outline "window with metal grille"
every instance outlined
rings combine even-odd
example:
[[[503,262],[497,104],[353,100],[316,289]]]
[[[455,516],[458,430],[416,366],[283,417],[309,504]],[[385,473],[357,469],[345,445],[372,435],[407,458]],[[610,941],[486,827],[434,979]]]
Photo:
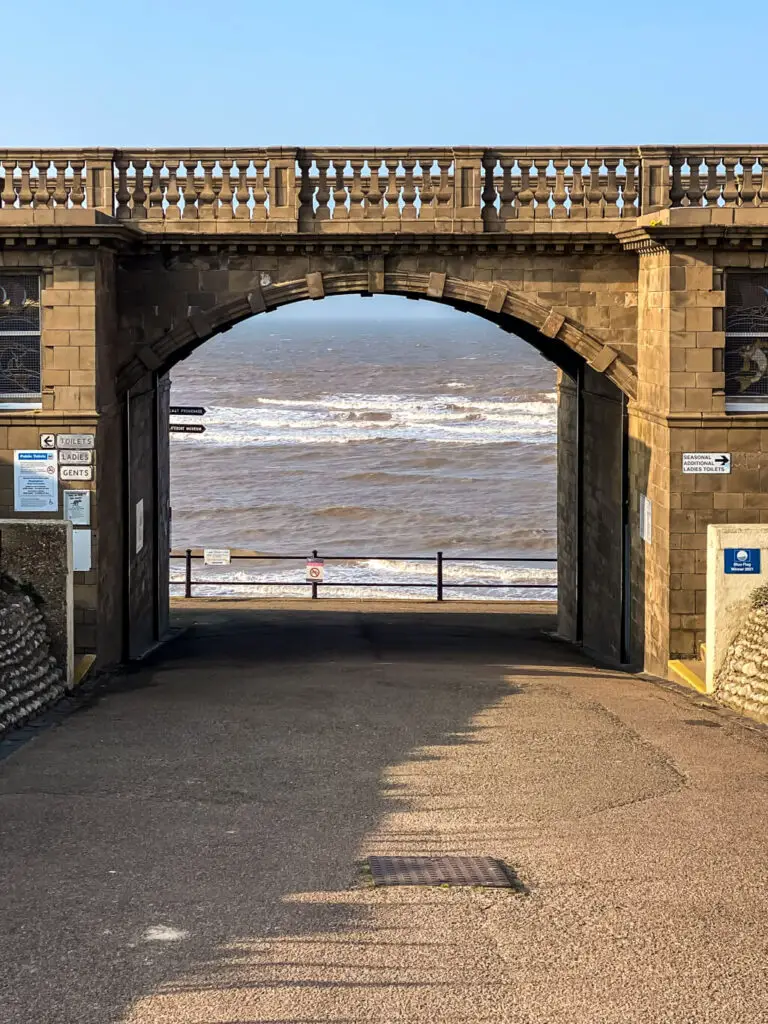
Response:
[[[33,399],[41,396],[41,335],[40,312],[40,279],[38,274],[0,272],[0,401]]]
[[[750,410],[755,411],[768,411],[768,274],[763,272],[728,272],[726,277],[725,344],[726,411]]]

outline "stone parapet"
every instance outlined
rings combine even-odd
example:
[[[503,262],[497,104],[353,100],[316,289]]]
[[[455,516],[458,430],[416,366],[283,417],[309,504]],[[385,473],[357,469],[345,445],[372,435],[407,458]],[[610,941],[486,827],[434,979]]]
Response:
[[[505,232],[518,221],[628,221],[671,208],[692,217],[727,223],[729,210],[759,216],[768,205],[768,147],[750,146],[525,148],[521,147],[299,148],[291,147],[170,149],[0,150],[0,217],[35,212],[39,221],[57,224],[62,211],[87,209],[140,225],[143,231],[161,231],[166,223],[204,231],[213,221],[224,234],[246,228],[253,233],[375,233],[396,230],[448,232]]]

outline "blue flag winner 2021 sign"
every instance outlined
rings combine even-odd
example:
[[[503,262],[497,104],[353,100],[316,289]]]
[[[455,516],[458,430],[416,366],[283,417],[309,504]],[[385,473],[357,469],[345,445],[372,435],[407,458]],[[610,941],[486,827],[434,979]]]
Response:
[[[724,570],[726,574],[759,574],[761,570],[761,550],[750,548],[724,548]]]

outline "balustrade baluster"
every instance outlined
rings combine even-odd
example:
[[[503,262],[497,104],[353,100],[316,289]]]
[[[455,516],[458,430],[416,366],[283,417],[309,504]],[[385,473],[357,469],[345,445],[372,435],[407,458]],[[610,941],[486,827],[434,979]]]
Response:
[[[243,220],[249,220],[251,215],[250,209],[248,205],[250,198],[250,192],[248,182],[248,169],[250,162],[249,158],[242,157],[237,160],[237,176],[234,188],[234,197],[238,203],[236,209],[233,202],[233,215],[234,219]]]
[[[18,165],[21,171],[21,178],[18,195],[20,208],[27,208],[32,205],[33,195],[31,188],[31,175],[32,161],[23,160],[19,161]]]
[[[234,219],[234,211],[233,207],[234,191],[233,187],[232,170],[234,164],[234,160],[230,158],[223,158],[219,160],[219,164],[222,174],[218,196],[220,204],[217,210],[217,217],[221,220],[230,220]],[[233,184],[237,185],[236,179]]]
[[[743,172],[743,177],[740,192],[740,197],[741,205],[754,206],[756,203],[757,189],[754,180],[753,172],[756,159],[754,156],[741,157]]]
[[[116,218],[122,220],[126,220],[130,218],[130,205],[131,194],[128,185],[128,169],[130,161],[125,157],[121,155],[115,159],[115,165],[118,171],[118,186],[115,197],[117,203]],[[72,198],[74,204],[74,194]]]
[[[520,164],[521,170],[521,188],[517,197],[519,205],[518,215],[519,219],[532,219],[534,215],[533,198],[534,200],[534,192],[531,186],[531,165],[526,157],[525,162]]]
[[[536,187],[534,193],[534,198],[537,204],[534,211],[534,218],[541,219],[551,218],[551,213],[549,205],[550,195],[550,187],[547,174],[548,166],[548,160],[545,158],[539,158],[536,163]]]
[[[180,188],[183,195],[184,205],[181,211],[181,217],[185,220],[193,220],[198,219],[199,213],[196,203],[197,195],[195,184],[196,161],[192,157],[184,161],[184,177],[177,176]]]
[[[672,207],[680,207],[686,194],[682,181],[682,168],[684,161],[684,157],[679,154],[672,154],[670,158],[671,170],[671,181],[669,193],[670,202]]]
[[[311,174],[312,159],[301,153],[298,160],[301,176],[301,181],[299,191],[299,206],[298,217],[299,231],[310,231],[314,218],[314,196],[315,184]]]
[[[166,160],[166,167],[168,171],[168,180],[166,194],[167,207],[165,211],[165,219],[170,220],[177,221],[181,219],[182,211],[179,205],[181,197],[178,182],[178,172],[180,164],[180,160]]]
[[[83,206],[86,200],[83,174],[85,166],[85,161],[81,158],[73,158],[70,162],[73,174],[70,192],[70,197],[73,207],[78,208]]]
[[[690,207],[700,207],[704,193],[704,189],[700,177],[700,159],[690,156],[686,158],[689,168],[689,178],[686,192]]]
[[[68,192],[66,178],[66,174],[67,160],[58,160],[55,166],[56,176],[52,199],[57,207],[66,208],[68,197]]]
[[[347,220],[349,217],[349,212],[346,205],[347,197],[347,193],[345,179],[345,173],[346,161],[343,157],[339,157],[334,160],[334,169],[335,185],[333,191],[333,198],[334,202],[333,217],[334,220]]]
[[[619,209],[617,202],[619,195],[617,176],[618,159],[613,157],[607,158],[604,161],[607,173],[607,180],[604,192],[604,204],[603,215],[608,218],[615,218],[619,216]]]
[[[314,217],[316,221],[326,221],[330,219],[331,215],[329,204],[331,196],[331,189],[328,174],[330,163],[329,159],[321,158],[317,158],[315,162],[319,173],[318,186],[316,197],[318,206],[314,213]]]
[[[708,206],[717,206],[721,193],[721,183],[718,172],[718,161],[716,157],[707,157],[707,186],[705,194]]]
[[[768,205],[768,153],[760,157],[761,177],[761,182],[756,201],[757,205]]]
[[[586,218],[585,193],[585,189],[583,177],[583,172],[585,161],[584,156],[578,155],[570,159],[573,176],[570,188],[569,195],[571,201],[570,212],[570,218],[580,220]]]
[[[353,220],[362,220],[366,214],[364,203],[366,192],[362,178],[362,172],[365,162],[365,158],[361,157],[350,158],[350,162],[352,170],[352,180],[349,189],[349,198],[350,202],[349,211],[349,218]]]
[[[263,221],[267,219],[267,200],[269,195],[266,177],[267,159],[264,157],[254,157],[252,161],[254,168],[255,174],[252,185],[252,192],[254,203],[252,214],[253,221]]]
[[[154,158],[149,161],[150,173],[149,208],[148,215],[148,219],[157,220],[162,220],[164,217],[163,202],[163,185],[161,182],[161,172],[165,161],[161,158]]]
[[[133,195],[132,219],[147,219],[147,210],[146,206],[147,194],[145,186],[144,172],[147,166],[147,159],[134,159],[133,161],[135,176]]]
[[[16,161],[11,159],[3,163],[4,172],[3,185],[3,190],[0,196],[3,207],[9,208],[14,206],[17,198],[14,180],[14,173],[16,165]]]
[[[587,216],[591,218],[602,217],[603,184],[601,180],[600,167],[600,158],[590,158],[588,179],[585,189],[585,205]]]
[[[35,208],[42,209],[48,208],[51,201],[51,195],[48,185],[48,173],[49,163],[42,159],[37,165],[37,178],[34,191],[34,204]]]
[[[420,206],[419,211],[419,220],[435,221],[435,191],[432,170],[433,158],[428,155],[419,159],[421,181],[419,191]]]
[[[198,200],[199,220],[211,220],[215,218],[215,209],[216,195],[213,186],[213,171],[216,161],[208,159],[200,161],[203,171],[203,181],[202,188],[199,194]]]
[[[440,222],[451,221],[453,212],[452,206],[453,192],[450,171],[453,162],[452,158],[438,157],[436,161],[439,169],[439,181],[436,194],[435,221]]]
[[[384,214],[385,219],[389,221],[400,220],[400,215],[399,203],[400,195],[400,185],[397,178],[397,170],[399,163],[398,158],[391,158],[385,162],[388,174],[385,198],[388,205],[385,209]]]
[[[381,163],[373,159],[369,161],[370,181],[366,198],[366,219],[371,220],[379,220],[383,219],[384,213],[384,208],[383,204],[385,187],[385,182],[381,180],[380,173]]]
[[[723,161],[725,168],[725,179],[723,191],[723,198],[726,206],[732,207],[737,205],[739,196],[736,180],[735,168],[739,162],[739,158],[734,156],[726,156]]]
[[[638,213],[637,207],[635,205],[638,195],[638,180],[636,175],[637,167],[633,158],[626,157],[624,160],[625,172],[625,176],[622,191],[622,197],[623,201],[622,214],[622,218],[635,218]]]
[[[565,203],[568,197],[565,185],[565,172],[569,163],[568,159],[559,158],[552,161],[555,169],[555,178],[553,192],[554,207],[552,211],[552,215],[553,219],[565,219],[568,215],[568,211]]]
[[[499,222],[502,227],[516,216],[515,206],[517,194],[519,190],[519,180],[516,186],[513,176],[513,171],[515,163],[515,158],[501,155],[499,159],[502,171],[502,179],[498,191],[500,201],[498,213]]]
[[[484,230],[491,232],[500,230],[500,220],[496,205],[498,195],[496,183],[494,176],[497,163],[497,157],[495,153],[486,151],[482,158],[482,165],[484,177],[484,186],[481,194],[482,206],[481,213]]]
[[[409,158],[402,160],[405,176],[402,195],[403,205],[401,216],[403,220],[414,220],[417,216],[417,212],[414,204],[417,194],[414,181],[414,170],[416,161]]]

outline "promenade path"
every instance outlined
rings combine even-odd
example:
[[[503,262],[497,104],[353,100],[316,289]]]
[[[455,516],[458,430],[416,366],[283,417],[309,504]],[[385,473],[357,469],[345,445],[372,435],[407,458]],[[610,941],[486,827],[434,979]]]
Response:
[[[765,859],[768,846],[768,737],[760,728],[671,685],[594,668],[576,652],[541,635],[552,620],[546,609],[320,603],[286,607],[193,601],[174,614],[189,630],[92,702],[0,759],[0,1021],[4,1024],[488,1024],[737,1024],[767,1019]],[[359,861],[371,854],[491,854],[516,867],[528,893],[463,889],[368,888],[360,884]]]

